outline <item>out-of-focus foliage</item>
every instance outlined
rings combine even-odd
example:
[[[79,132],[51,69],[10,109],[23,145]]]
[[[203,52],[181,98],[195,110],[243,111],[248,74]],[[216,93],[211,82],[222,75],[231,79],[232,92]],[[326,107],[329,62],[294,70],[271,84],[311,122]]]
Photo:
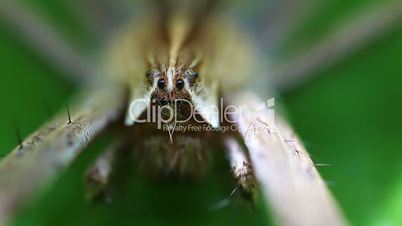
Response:
[[[400,99],[402,95],[402,26],[371,46],[345,59],[339,64],[319,73],[314,81],[283,96],[281,100],[287,107],[290,118],[314,159],[319,163],[330,163],[331,167],[319,168],[321,172],[350,221],[355,225],[401,225],[402,199],[402,148],[402,105]],[[253,212],[252,207],[238,198],[227,208],[210,212],[209,207],[227,196],[233,187],[227,164],[219,160],[209,179],[201,183],[160,182],[156,183],[145,181],[134,174],[128,176],[130,181],[120,196],[114,198],[112,202],[93,205],[84,198],[83,173],[103,145],[96,144],[87,151],[50,187],[31,205],[18,216],[15,225],[134,225],[183,225],[263,225],[267,216],[261,216],[259,212]],[[56,72],[49,69],[46,64],[17,41],[15,35],[0,27],[0,62],[1,67],[0,88],[0,154],[5,154],[17,144],[13,129],[13,121],[17,122],[24,137],[44,122],[49,115],[63,108],[67,100],[74,90],[70,85],[58,79]],[[300,51],[326,35],[338,23],[361,9],[383,2],[371,0],[332,1],[317,1],[317,5],[310,10],[307,19],[300,20],[296,30],[290,38],[285,41],[283,52],[290,55],[294,51]],[[42,11],[64,34],[87,45],[91,45],[93,36],[85,30],[65,2],[27,1],[33,9]],[[255,7],[250,4],[242,16],[250,18]],[[261,7],[256,13],[263,12]]]

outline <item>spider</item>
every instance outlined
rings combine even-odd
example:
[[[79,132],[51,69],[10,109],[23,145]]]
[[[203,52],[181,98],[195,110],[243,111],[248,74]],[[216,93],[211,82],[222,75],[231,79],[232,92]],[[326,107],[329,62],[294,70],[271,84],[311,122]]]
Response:
[[[34,47],[48,51],[43,55],[81,82],[87,73],[98,73],[97,79],[87,79],[82,97],[68,111],[68,117],[63,113],[48,122],[19,144],[0,164],[0,225],[8,223],[14,213],[30,197],[59,172],[71,163],[99,133],[113,126],[120,130],[119,137],[95,162],[86,173],[93,194],[101,193],[108,184],[116,152],[124,146],[134,147],[147,174],[157,175],[176,174],[197,177],[207,174],[208,163],[211,157],[211,151],[223,146],[226,151],[233,175],[243,192],[252,198],[257,186],[279,222],[284,225],[345,225],[346,221],[337,207],[302,144],[284,118],[276,113],[274,118],[267,117],[271,109],[263,107],[273,103],[263,101],[263,97],[269,96],[266,85],[261,85],[267,70],[260,59],[263,55],[247,32],[229,19],[223,19],[219,9],[213,10],[216,1],[204,0],[195,2],[177,1],[158,1],[141,19],[131,20],[114,33],[106,47],[98,69],[66,47],[48,27],[15,3],[4,1],[0,6],[0,14],[24,34]],[[303,81],[303,75],[331,63],[346,54],[351,44],[339,41],[344,35],[342,31],[334,36],[336,45],[330,42],[289,63],[290,67],[276,72],[281,78],[274,76],[276,88],[288,88]],[[356,42],[366,42],[378,29],[366,29],[368,33],[358,33]],[[338,52],[333,56],[325,55],[336,46]],[[367,25],[367,18],[363,16],[360,25]],[[41,30],[43,37],[35,32]]]

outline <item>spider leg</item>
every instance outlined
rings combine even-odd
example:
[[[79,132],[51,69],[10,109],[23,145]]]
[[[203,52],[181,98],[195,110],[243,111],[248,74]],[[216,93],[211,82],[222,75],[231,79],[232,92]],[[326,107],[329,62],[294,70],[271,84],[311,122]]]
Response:
[[[37,54],[52,65],[57,70],[69,80],[78,84],[80,84],[89,77],[94,71],[92,64],[82,53],[78,51],[54,29],[54,28],[21,4],[20,5],[17,1],[5,0],[0,2],[0,19],[7,27],[9,29],[17,33],[23,43],[33,50]]]
[[[308,81],[310,77],[325,69],[338,63],[352,54],[357,51],[363,49],[387,34],[402,23],[402,2],[398,0],[383,3],[380,6],[376,5],[375,8],[363,9],[361,12],[337,26],[331,33],[309,49],[303,51],[298,55],[290,59],[284,59],[282,64],[275,66],[276,70],[271,73],[274,85],[276,89],[282,92],[288,91]]]
[[[93,200],[97,199],[103,196],[105,193],[109,184],[111,175],[113,170],[113,166],[119,153],[126,145],[126,139],[118,139],[110,144],[87,170],[85,176],[86,182],[86,186],[88,193],[89,197]]]
[[[267,9],[267,11],[259,21],[265,21],[261,29],[262,31],[259,37],[260,42],[263,48],[269,52],[274,52],[277,48],[282,46],[284,41],[294,32],[296,28],[300,23],[319,2],[314,0],[306,0],[302,1],[298,0],[284,0],[278,1],[271,2],[272,6]]]
[[[70,1],[66,4],[70,4],[73,9],[86,26],[88,30],[97,35],[101,41],[105,41],[113,32],[113,28],[114,29],[126,19],[132,13],[129,11],[134,11],[135,7],[134,7],[126,2],[122,2],[121,0],[114,1],[102,0],[76,0],[74,1]]]
[[[125,96],[123,88],[109,83],[107,87],[101,86],[94,88],[89,88],[87,94],[71,108],[71,124],[65,112],[58,116],[50,122],[46,124],[26,140],[25,139],[23,148],[18,147],[0,162],[0,225],[6,225],[14,213],[26,203],[38,191],[46,184],[52,181],[53,178],[70,164],[93,139],[110,124],[120,118],[123,110]]]
[[[236,139],[232,138],[233,137],[229,137],[225,139],[225,144],[227,155],[229,160],[233,175],[239,185],[242,189],[244,193],[247,197],[252,197],[252,194],[255,187],[255,179],[253,169],[243,149]],[[236,191],[238,187],[229,195],[233,196]]]
[[[251,93],[244,93],[232,98],[232,102],[238,106],[248,106],[243,111],[235,115],[234,119],[239,129],[249,153],[254,170],[255,175],[263,195],[265,203],[269,205],[280,225],[298,225],[302,226],[329,225],[347,225],[346,221],[329,191],[319,174],[305,149],[284,120],[276,115],[274,122],[266,119],[266,111],[256,107],[261,105],[260,99]]]

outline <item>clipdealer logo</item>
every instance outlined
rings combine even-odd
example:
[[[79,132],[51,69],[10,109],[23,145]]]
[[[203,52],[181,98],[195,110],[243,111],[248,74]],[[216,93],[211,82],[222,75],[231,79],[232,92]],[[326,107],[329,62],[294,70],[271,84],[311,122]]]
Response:
[[[163,130],[168,129],[168,124],[174,123],[176,126],[175,131],[180,131],[184,132],[191,131],[195,132],[200,131],[219,131],[223,133],[229,131],[236,131],[236,119],[243,114],[255,114],[262,118],[273,125],[275,120],[275,98],[271,98],[253,107],[244,105],[237,106],[235,105],[224,105],[224,101],[222,97],[220,100],[219,106],[213,105],[203,107],[201,111],[198,107],[193,105],[191,101],[184,99],[178,99],[171,105],[159,105],[151,104],[148,99],[142,98],[144,99],[138,99],[130,103],[128,114],[135,123],[156,123],[158,128]],[[185,119],[178,119],[178,111],[179,107],[178,102],[181,106],[184,103],[190,105],[190,113]],[[212,127],[207,121],[211,118],[219,119],[219,124],[222,125],[224,121],[229,123],[229,126],[220,126],[216,128]],[[136,117],[138,114],[138,109],[145,109],[146,117],[142,118]],[[200,124],[192,124],[188,122],[195,122]],[[204,113],[201,116],[200,112]]]

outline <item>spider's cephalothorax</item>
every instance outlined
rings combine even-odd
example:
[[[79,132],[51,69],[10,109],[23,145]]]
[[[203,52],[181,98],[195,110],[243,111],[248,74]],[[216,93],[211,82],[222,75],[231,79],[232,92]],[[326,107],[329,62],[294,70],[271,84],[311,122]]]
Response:
[[[146,77],[151,94],[151,104],[161,109],[162,116],[164,120],[172,119],[170,121],[186,122],[191,118],[194,110],[193,108],[192,95],[194,95],[199,76],[195,69],[183,66],[175,67],[172,66],[168,67],[164,66],[156,68],[155,66],[146,72]]]
[[[137,124],[135,130],[147,138],[138,142],[137,147],[140,165],[145,166],[147,174],[166,174],[166,172],[177,172],[183,175],[187,175],[192,177],[204,175],[208,168],[211,158],[211,149],[214,149],[214,144],[218,143],[216,139],[211,139],[211,132],[198,129],[212,126],[209,120],[204,120],[197,107],[200,101],[198,98],[201,92],[206,92],[202,88],[200,76],[198,71],[199,65],[194,61],[190,63],[184,62],[180,62],[178,66],[162,62],[155,64],[153,59],[150,67],[145,74],[147,88],[149,95],[149,105],[147,109],[138,119],[143,119],[148,117],[155,120],[144,124]],[[166,132],[168,132],[170,141],[166,140]],[[198,126],[197,132],[190,131]],[[149,109],[151,111],[148,116]],[[184,127],[186,131],[182,131]]]
[[[147,169],[159,169],[163,172],[177,169],[181,172],[194,175],[196,171],[205,171],[208,165],[208,157],[211,150],[217,150],[213,144],[221,144],[220,136],[215,136],[222,133],[213,131],[226,122],[222,119],[222,115],[220,103],[226,102],[220,94],[228,96],[235,92],[250,80],[250,72],[254,70],[255,58],[247,36],[232,25],[228,24],[212,15],[208,10],[198,11],[178,9],[174,7],[161,14],[150,14],[139,24],[130,24],[112,41],[111,56],[108,61],[113,78],[122,79],[122,83],[129,84],[130,92],[130,102],[125,122],[127,126],[133,126],[137,132],[135,136],[140,138],[136,140],[142,164],[150,163]]]
[[[131,33],[128,40],[123,41],[130,42],[128,48],[120,51],[132,51],[121,57],[121,63],[127,61],[125,67],[130,66],[134,70],[124,71],[126,78],[132,82],[131,99],[131,106],[127,115],[126,125],[131,125],[138,123],[138,119],[144,111],[149,110],[149,106],[157,106],[162,110],[162,114],[156,116],[163,118],[165,123],[167,118],[173,123],[188,121],[193,117],[203,118],[204,122],[215,128],[219,126],[219,116],[217,111],[218,99],[218,89],[219,79],[214,70],[212,49],[215,47],[216,43],[210,40],[214,35],[210,33],[200,32],[210,25],[200,25],[193,22],[190,16],[183,13],[168,17],[166,24],[150,23],[147,27],[156,27],[156,30],[148,29],[139,33]],[[137,104],[141,100],[144,104]],[[143,45],[139,44],[144,41]]]

